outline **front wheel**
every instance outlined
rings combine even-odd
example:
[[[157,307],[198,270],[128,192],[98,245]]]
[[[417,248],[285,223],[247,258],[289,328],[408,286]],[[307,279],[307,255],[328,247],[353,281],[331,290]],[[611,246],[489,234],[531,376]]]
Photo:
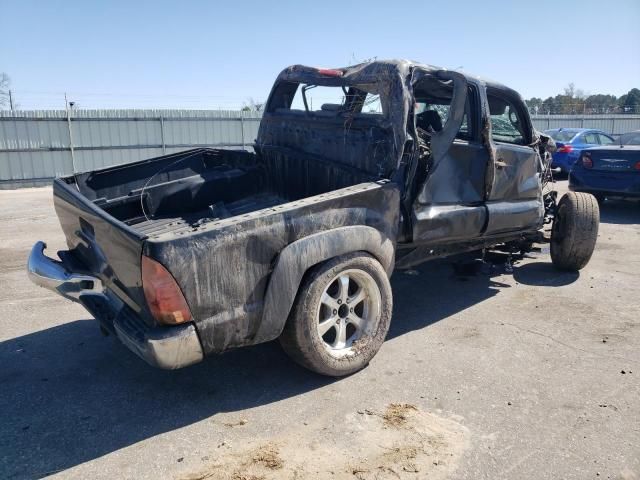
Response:
[[[365,367],[375,355],[383,343],[389,328],[392,311],[392,292],[386,273],[379,262],[368,254],[359,252],[334,258],[314,268],[303,282],[280,340],[282,347],[293,360],[312,371],[329,376],[344,376],[355,372]]]
[[[551,246],[550,251],[553,264],[560,270],[577,271],[585,267],[589,261],[595,248],[599,225],[599,207],[596,198],[590,194],[578,192],[569,192],[563,196],[558,204],[551,234]]]

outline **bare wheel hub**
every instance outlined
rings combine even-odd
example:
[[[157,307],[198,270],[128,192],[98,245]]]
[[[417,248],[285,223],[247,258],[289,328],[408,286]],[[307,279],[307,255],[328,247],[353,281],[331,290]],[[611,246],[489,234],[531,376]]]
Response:
[[[327,350],[332,356],[341,357],[353,352],[354,343],[365,336],[372,334],[377,326],[381,309],[381,295],[373,277],[364,271],[352,269],[343,271],[329,281],[323,293],[317,311],[317,332]]]

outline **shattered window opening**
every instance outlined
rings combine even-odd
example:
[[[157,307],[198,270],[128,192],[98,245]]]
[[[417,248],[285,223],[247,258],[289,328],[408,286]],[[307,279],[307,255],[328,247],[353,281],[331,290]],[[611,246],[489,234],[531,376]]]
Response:
[[[380,115],[384,114],[380,95],[375,92],[375,86],[371,85],[333,86],[328,86],[308,84],[295,84],[295,91],[290,87],[291,102],[289,108],[280,105],[280,109],[287,109],[293,111],[309,112],[325,114],[363,114]]]
[[[435,111],[439,116],[441,120],[441,124],[445,125],[448,119],[450,110],[450,104],[437,104],[422,102],[416,102],[416,110],[415,108],[416,115],[423,113],[429,110]],[[467,112],[465,112],[461,126],[457,135],[455,136],[458,138],[466,139],[470,137]]]
[[[453,97],[453,82],[449,81],[443,81],[432,76],[426,76],[415,84],[414,89],[415,105],[416,125],[420,133],[429,135],[434,132],[440,131],[448,121]],[[456,137],[465,140],[470,140],[473,134],[472,127],[469,123],[470,113],[470,106],[469,99],[467,98],[463,120]],[[470,90],[467,92],[468,97],[472,94]]]
[[[380,95],[374,94],[367,92],[367,95],[363,104],[361,111],[363,113],[371,113],[382,114],[382,105],[380,99]]]
[[[521,114],[512,102],[502,96],[489,94],[487,96],[489,104],[491,125],[492,129],[492,139],[497,142],[507,143],[519,145],[527,145]]]

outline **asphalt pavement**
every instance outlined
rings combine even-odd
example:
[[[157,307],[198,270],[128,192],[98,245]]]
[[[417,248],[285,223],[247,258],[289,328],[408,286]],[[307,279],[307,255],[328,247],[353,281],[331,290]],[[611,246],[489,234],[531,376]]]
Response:
[[[393,274],[394,314],[388,340],[368,367],[355,375],[339,380],[317,376],[290,362],[276,342],[233,351],[180,371],[166,372],[149,367],[112,337],[104,337],[86,310],[30,283],[25,272],[25,260],[34,241],[46,240],[49,253],[66,247],[52,204],[51,188],[0,191],[0,455],[0,478],[68,478],[195,479],[348,478],[557,479],[640,479],[640,203],[609,201],[602,206],[600,235],[591,263],[579,274],[558,272],[552,267],[546,246],[509,266],[505,255],[492,255],[486,264],[467,258],[427,263],[414,270]]]

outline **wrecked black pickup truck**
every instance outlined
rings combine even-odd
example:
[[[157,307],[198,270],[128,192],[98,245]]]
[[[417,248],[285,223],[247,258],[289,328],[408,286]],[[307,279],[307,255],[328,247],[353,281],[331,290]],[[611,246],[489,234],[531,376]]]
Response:
[[[113,332],[125,345],[152,365],[172,370],[201,361],[207,355],[278,339],[288,354],[301,365],[324,375],[342,376],[364,368],[380,348],[388,331],[392,313],[392,296],[389,279],[395,268],[408,268],[434,258],[493,248],[526,253],[535,242],[550,242],[551,259],[558,268],[577,271],[587,264],[594,249],[599,222],[598,204],[590,194],[570,192],[557,201],[549,167],[553,141],[535,131],[521,97],[510,88],[453,71],[401,60],[369,62],[341,69],[320,69],[296,65],[280,73],[268,99],[253,152],[202,148],[57,179],[53,183],[55,207],[69,247],[56,261],[44,255],[45,243],[37,242],[27,263],[31,280],[85,306],[107,332]]]

